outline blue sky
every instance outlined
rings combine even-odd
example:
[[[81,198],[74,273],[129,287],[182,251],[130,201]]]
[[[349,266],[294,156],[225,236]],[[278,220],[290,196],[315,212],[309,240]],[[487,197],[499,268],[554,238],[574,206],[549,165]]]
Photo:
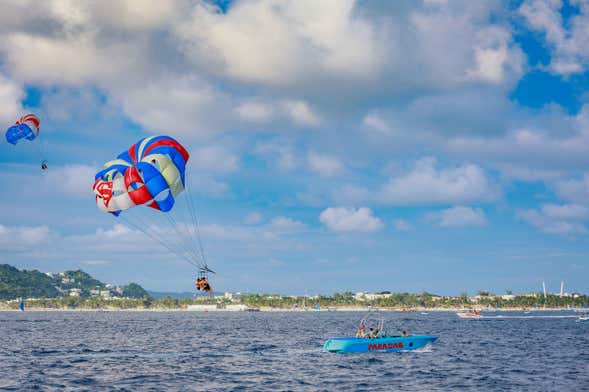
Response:
[[[0,20],[0,122],[7,127],[27,111],[41,117],[41,141],[51,167],[46,172],[40,171],[38,154],[32,144],[0,144],[0,173],[5,189],[0,194],[0,262],[47,271],[81,268],[113,284],[135,281],[152,290],[185,291],[193,288],[193,268],[119,219],[98,210],[92,192],[93,175],[107,162],[142,137],[154,134],[172,135],[192,152],[187,175],[200,218],[202,239],[210,266],[218,272],[212,281],[218,290],[311,294],[350,290],[430,292],[455,294],[483,289],[499,293],[537,291],[545,280],[549,289],[557,290],[562,279],[568,291],[589,292],[589,170],[589,31],[589,4],[579,1],[353,1],[259,0],[216,3],[178,0],[144,6],[140,1],[83,2],[50,0],[43,2],[2,0]],[[137,207],[127,217],[157,230],[163,217]],[[187,211],[180,202],[174,216],[177,221],[189,223]]]

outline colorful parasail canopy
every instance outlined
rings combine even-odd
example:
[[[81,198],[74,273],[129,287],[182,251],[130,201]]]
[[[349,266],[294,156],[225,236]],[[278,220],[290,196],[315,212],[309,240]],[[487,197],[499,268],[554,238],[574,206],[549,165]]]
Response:
[[[185,189],[185,170],[189,157],[187,150],[176,140],[168,136],[151,136],[141,140],[122,153],[114,160],[107,162],[102,170],[95,175],[94,192],[97,205],[101,210],[118,215],[122,211],[139,205],[143,205],[166,212],[172,210],[176,197]]]

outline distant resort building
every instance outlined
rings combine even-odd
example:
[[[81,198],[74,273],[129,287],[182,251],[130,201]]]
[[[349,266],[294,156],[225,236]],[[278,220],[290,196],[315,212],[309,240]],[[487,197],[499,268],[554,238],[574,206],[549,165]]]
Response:
[[[354,299],[359,302],[368,301],[385,298],[389,298],[393,295],[389,292],[372,293],[364,292],[358,292],[354,294]]]
[[[188,305],[186,309],[188,311],[217,311],[217,305],[201,304],[194,304],[192,305]]]
[[[81,293],[81,289],[77,288],[73,288],[69,290],[69,296],[76,297],[80,297]]]
[[[233,304],[231,305],[227,305],[225,306],[225,310],[230,311],[246,311],[248,308],[249,307],[243,304]]]

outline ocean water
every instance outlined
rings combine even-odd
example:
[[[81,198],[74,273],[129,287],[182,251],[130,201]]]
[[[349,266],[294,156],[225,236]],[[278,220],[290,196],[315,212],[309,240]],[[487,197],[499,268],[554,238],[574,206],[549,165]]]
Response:
[[[422,351],[397,353],[337,354],[322,352],[321,347],[328,337],[351,335],[363,314],[342,312],[229,313],[171,312],[30,312],[0,312],[0,390],[26,391],[30,390],[205,391],[449,391],[589,391],[589,323],[576,323],[573,318],[537,318],[542,314],[501,313],[503,318],[479,320],[461,320],[451,313],[409,314],[387,312],[381,313],[392,330],[438,335],[440,340]],[[552,312],[551,316],[572,314]]]

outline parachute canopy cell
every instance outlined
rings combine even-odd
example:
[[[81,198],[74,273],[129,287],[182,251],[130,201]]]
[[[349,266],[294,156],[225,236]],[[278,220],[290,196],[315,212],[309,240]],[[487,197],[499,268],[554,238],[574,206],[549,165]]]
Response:
[[[32,141],[38,136],[39,132],[40,122],[38,118],[33,114],[27,114],[18,120],[15,125],[8,128],[5,135],[7,142],[16,145],[18,141],[22,139],[26,139]]]
[[[140,140],[113,160],[106,163],[103,170],[99,171],[95,176],[94,191],[97,205],[101,210],[117,215],[122,211],[140,205],[144,205],[165,212],[173,208],[176,198],[185,188],[185,170],[189,157],[187,150],[176,140],[168,136],[152,136]]]

